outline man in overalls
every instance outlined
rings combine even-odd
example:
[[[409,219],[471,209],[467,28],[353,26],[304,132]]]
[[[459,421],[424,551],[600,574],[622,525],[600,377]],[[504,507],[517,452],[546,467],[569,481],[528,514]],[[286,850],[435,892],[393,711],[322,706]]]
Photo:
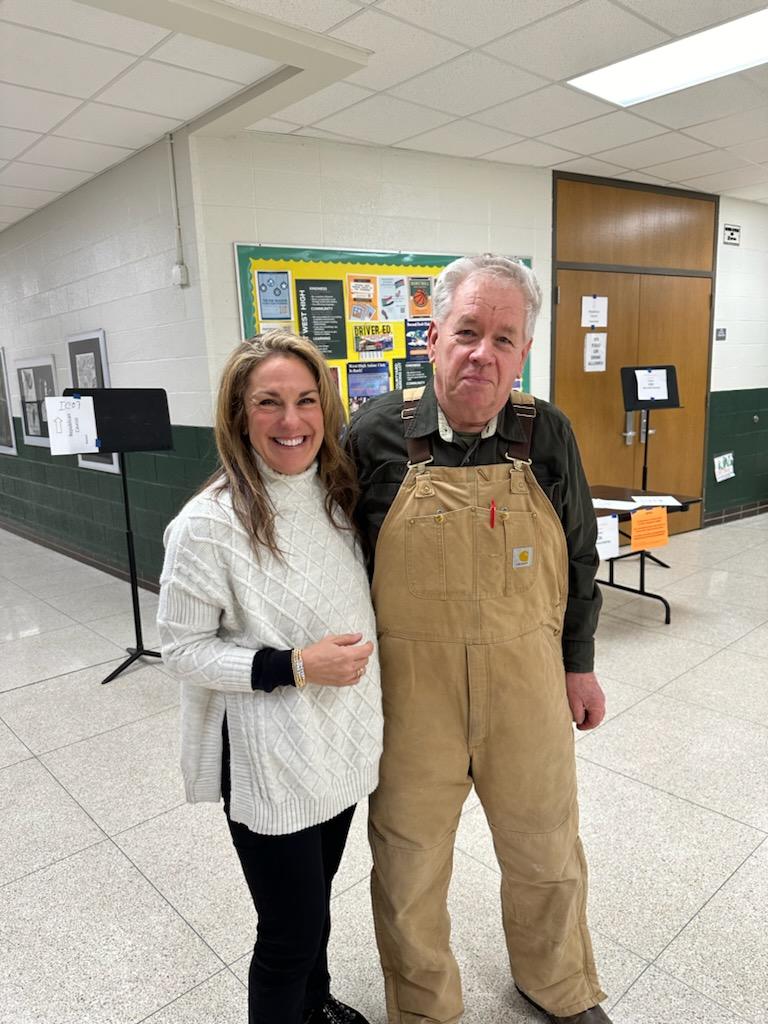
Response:
[[[529,351],[542,293],[531,271],[506,257],[486,256],[457,259],[436,280],[427,346],[435,375],[425,389],[392,393],[365,404],[352,423],[348,441],[360,474],[359,522],[374,554],[373,594],[378,622],[386,735],[379,786],[371,801],[372,895],[390,1024],[454,1024],[464,1011],[458,968],[450,948],[447,903],[455,835],[464,800],[474,784],[488,819],[501,871],[503,921],[512,973],[520,993],[554,1023],[597,1024],[606,1022],[586,921],[586,867],[579,837],[572,721],[581,729],[595,728],[604,716],[604,697],[593,671],[593,640],[601,599],[594,581],[597,564],[595,515],[569,421],[552,405],[512,391]]]

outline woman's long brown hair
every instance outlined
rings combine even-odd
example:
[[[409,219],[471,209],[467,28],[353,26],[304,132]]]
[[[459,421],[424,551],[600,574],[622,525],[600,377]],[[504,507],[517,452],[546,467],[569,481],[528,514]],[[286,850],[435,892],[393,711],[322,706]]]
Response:
[[[326,361],[311,341],[284,330],[270,330],[241,343],[230,355],[223,369],[217,400],[215,435],[220,465],[200,490],[214,484],[230,491],[235,513],[249,535],[255,554],[264,546],[280,558],[275,531],[275,512],[256,462],[249,437],[245,395],[252,372],[267,359],[277,356],[293,357],[302,361],[309,369],[317,383],[324,424],[324,437],[318,453],[318,473],[326,491],[325,508],[330,520],[338,528],[350,528],[358,492],[355,466],[339,441],[344,419],[342,403]],[[334,514],[338,508],[345,514],[343,523]]]

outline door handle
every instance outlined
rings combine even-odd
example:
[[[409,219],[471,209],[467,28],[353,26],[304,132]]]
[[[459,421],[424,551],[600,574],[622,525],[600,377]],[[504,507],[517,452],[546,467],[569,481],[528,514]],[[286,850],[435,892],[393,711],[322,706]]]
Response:
[[[621,432],[621,436],[624,437],[626,446],[631,446],[633,442],[633,438],[637,435],[637,431],[634,429],[634,412],[627,411],[626,414],[625,431]]]

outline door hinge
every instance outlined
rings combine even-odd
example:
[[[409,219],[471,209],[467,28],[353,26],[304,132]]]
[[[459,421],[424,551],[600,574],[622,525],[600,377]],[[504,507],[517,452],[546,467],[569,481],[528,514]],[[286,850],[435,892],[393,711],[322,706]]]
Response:
[[[554,293],[555,291],[555,300],[554,304],[559,306],[560,302],[560,286],[555,286]]]

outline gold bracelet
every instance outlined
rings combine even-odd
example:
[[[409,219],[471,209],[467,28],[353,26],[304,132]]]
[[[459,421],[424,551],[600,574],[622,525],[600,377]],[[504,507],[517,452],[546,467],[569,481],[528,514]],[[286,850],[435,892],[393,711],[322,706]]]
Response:
[[[296,688],[301,690],[305,687],[307,682],[305,672],[303,660],[303,653],[302,649],[293,649],[291,652],[291,662],[293,673],[294,681]]]

